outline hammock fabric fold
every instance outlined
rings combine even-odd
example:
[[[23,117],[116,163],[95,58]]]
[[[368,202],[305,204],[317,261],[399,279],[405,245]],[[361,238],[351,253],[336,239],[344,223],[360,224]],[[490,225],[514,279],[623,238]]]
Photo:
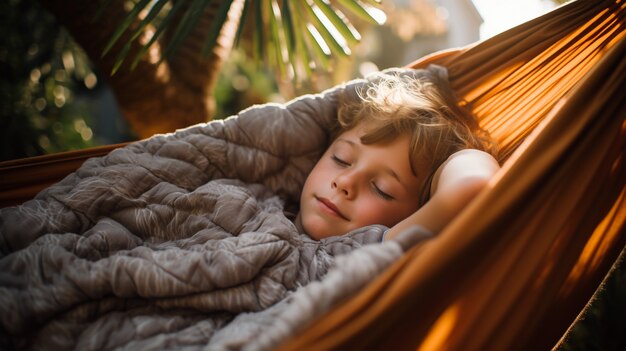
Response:
[[[588,300],[626,243],[626,48],[625,31],[626,1],[576,1],[486,41],[467,48],[439,53],[412,63],[413,68],[435,63],[448,67],[453,86],[465,104],[475,112],[483,126],[501,143],[504,165],[500,174],[480,196],[434,240],[415,248],[366,289],[329,313],[282,346],[282,350],[359,349],[547,349],[556,344]]]
[[[626,27],[626,0],[578,0],[481,43],[428,56],[410,65],[417,68],[434,62],[448,68],[452,85],[465,105],[474,111],[481,123],[501,144],[503,169],[484,192],[436,238],[413,248],[368,287],[338,306],[281,346],[281,350],[364,349],[507,349],[550,348],[556,344],[588,300],[626,243]],[[38,191],[76,169],[84,159],[105,154],[116,146],[0,163],[0,207],[16,204],[33,197]]]

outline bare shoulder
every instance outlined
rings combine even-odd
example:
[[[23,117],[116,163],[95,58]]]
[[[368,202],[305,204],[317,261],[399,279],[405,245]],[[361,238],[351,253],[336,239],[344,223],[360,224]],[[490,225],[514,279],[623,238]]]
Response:
[[[431,194],[435,193],[439,190],[451,187],[456,188],[464,184],[480,182],[478,183],[484,183],[491,179],[500,168],[496,159],[489,153],[475,149],[464,149],[453,154],[439,167],[434,176],[431,190]]]
[[[439,233],[488,183],[498,171],[500,167],[494,157],[485,152],[473,149],[465,149],[452,155],[439,167],[434,176],[431,189],[431,199],[413,214],[390,229],[387,237],[390,238],[416,224],[434,233]]]

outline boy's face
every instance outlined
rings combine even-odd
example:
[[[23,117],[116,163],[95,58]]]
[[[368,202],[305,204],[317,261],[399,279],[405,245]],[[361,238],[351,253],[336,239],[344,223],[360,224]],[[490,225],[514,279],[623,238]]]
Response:
[[[352,230],[371,224],[380,224],[391,227],[416,211],[419,206],[419,192],[421,181],[411,170],[409,155],[409,137],[405,135],[399,137],[390,142],[365,145],[361,143],[360,138],[364,133],[365,127],[362,123],[356,127],[339,135],[315,166],[305,182],[300,201],[300,211],[298,220],[305,232],[315,239],[344,234]]]

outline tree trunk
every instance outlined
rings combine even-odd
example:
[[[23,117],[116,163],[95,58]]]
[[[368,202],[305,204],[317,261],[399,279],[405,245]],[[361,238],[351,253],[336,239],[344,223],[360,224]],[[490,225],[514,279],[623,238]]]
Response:
[[[132,128],[142,139],[157,133],[169,132],[194,124],[207,121],[212,118],[213,105],[212,92],[217,80],[223,61],[230,51],[233,41],[233,32],[241,15],[242,2],[233,2],[225,27],[231,30],[223,30],[213,53],[208,58],[201,55],[201,49],[207,33],[220,2],[214,2],[207,10],[197,27],[183,43],[174,57],[159,63],[160,53],[165,46],[163,42],[156,42],[142,61],[131,72],[129,63],[125,62],[114,75],[110,75],[118,53],[130,36],[126,32],[107,55],[101,56],[104,47],[128,12],[124,6],[125,0],[114,0],[107,5],[99,19],[94,18],[101,1],[57,0],[41,0],[42,4],[67,28],[78,44],[82,46],[96,67],[108,78],[123,114]],[[128,56],[131,61],[142,45],[136,41],[133,45]]]

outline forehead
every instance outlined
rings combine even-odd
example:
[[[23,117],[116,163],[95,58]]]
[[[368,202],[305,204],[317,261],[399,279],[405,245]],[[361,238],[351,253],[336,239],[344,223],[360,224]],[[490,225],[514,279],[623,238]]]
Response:
[[[379,147],[389,150],[388,152],[391,153],[397,151],[403,150],[402,156],[409,156],[411,152],[411,139],[409,133],[403,133],[393,129],[394,128],[382,128],[376,123],[372,121],[362,121],[353,128],[342,132],[337,135],[337,139],[349,139],[360,145]]]

